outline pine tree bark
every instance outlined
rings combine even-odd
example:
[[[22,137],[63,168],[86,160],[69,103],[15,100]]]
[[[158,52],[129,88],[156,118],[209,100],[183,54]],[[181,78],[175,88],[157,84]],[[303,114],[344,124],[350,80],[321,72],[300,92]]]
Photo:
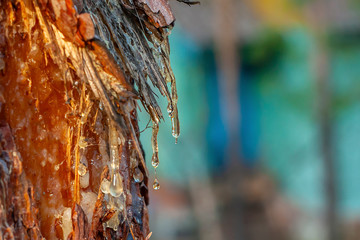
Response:
[[[0,7],[0,207],[0,239],[129,239],[148,239],[151,235],[148,223],[148,175],[143,151],[140,143],[136,109],[140,101],[156,126],[163,117],[148,79],[169,101],[168,109],[175,127],[174,131],[178,134],[177,101],[175,81],[169,62],[169,46],[167,37],[175,19],[166,0],[120,0],[116,1],[74,0],[0,0]],[[172,91],[166,86],[170,82]]]

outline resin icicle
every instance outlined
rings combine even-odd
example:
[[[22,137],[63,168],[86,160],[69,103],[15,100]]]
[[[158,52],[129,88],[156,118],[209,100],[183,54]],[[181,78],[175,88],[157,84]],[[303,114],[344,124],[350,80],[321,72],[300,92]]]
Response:
[[[172,134],[175,139],[175,143],[177,143],[179,135],[180,135],[180,126],[178,116],[178,111],[176,107],[175,106],[173,114],[171,118],[172,124]]]
[[[158,144],[157,137],[159,129],[159,124],[157,122],[153,121],[153,122],[152,138],[151,139],[153,152],[152,161],[152,166],[155,168],[157,168],[159,164],[158,149]]]
[[[180,135],[180,126],[178,114],[178,109],[177,105],[178,99],[176,84],[175,78],[172,74],[171,77],[171,86],[172,104],[172,110],[169,114],[172,124],[172,134],[175,139],[175,143],[177,143],[178,138]]]
[[[101,183],[100,187],[101,191],[105,194],[109,194],[110,192],[110,182],[105,178],[104,178]]]
[[[159,164],[158,149],[158,142],[157,138],[159,129],[159,125],[158,122],[153,121],[153,126],[152,137],[151,139],[153,152],[152,161],[152,165],[155,169],[155,180],[153,186],[153,187],[155,190],[159,189],[159,183],[157,179],[156,172],[156,168],[157,168]]]
[[[115,123],[110,118],[109,123],[110,121],[109,128],[109,132],[110,154],[110,187],[109,191],[112,196],[115,197],[119,197],[123,191],[123,188],[122,177],[119,172],[120,163],[119,154],[119,143],[118,138],[119,140],[118,132],[116,129]]]

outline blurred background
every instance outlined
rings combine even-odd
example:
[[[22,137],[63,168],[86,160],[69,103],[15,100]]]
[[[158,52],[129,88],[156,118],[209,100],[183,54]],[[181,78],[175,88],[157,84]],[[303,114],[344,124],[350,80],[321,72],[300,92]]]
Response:
[[[321,240],[360,240],[360,2],[356,0],[202,0],[200,5],[188,6],[173,0],[171,4],[177,20],[170,37],[172,65],[177,81],[181,127],[181,134],[177,145],[171,134],[171,125],[169,117],[160,125],[159,144],[160,163],[157,173],[161,188],[157,191],[150,189],[150,225],[154,240]],[[141,136],[153,183],[154,171],[149,162],[151,158],[151,129],[146,129]],[[149,119],[143,111],[140,115],[141,130],[146,128]],[[161,108],[166,112],[165,99]]]

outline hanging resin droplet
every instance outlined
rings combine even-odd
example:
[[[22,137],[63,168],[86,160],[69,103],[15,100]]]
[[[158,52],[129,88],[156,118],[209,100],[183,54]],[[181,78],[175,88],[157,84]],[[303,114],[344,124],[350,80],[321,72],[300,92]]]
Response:
[[[138,182],[142,182],[144,178],[143,174],[139,168],[137,166],[134,170],[133,177],[134,181],[140,183]]]
[[[89,172],[86,172],[86,174],[82,176],[80,176],[80,187],[83,188],[87,188],[89,186],[90,180],[90,176]]]
[[[82,163],[80,163],[78,167],[78,173],[80,176],[84,176],[87,172],[87,167]]]
[[[167,107],[167,111],[170,117],[172,116],[173,108],[171,103],[169,102]]]
[[[60,166],[60,164],[58,164],[54,166],[54,170],[57,171],[59,170]]]
[[[99,102],[99,109],[103,111],[104,110],[104,106],[100,100]]]
[[[178,113],[177,109],[174,109],[173,116],[171,119],[172,123],[172,134],[176,141],[177,144],[177,140],[180,135],[180,126],[178,117]]]
[[[158,153],[154,153],[152,157],[152,166],[155,168],[157,168],[159,164],[159,162]]]
[[[80,120],[81,124],[85,124],[86,122],[86,118],[84,113],[81,113],[81,119]]]
[[[108,181],[108,180],[104,178],[101,183],[100,187],[101,191],[105,194],[109,194],[110,192],[110,181]]]
[[[80,136],[78,144],[81,149],[83,149],[87,147],[87,143],[85,137],[84,136]]]
[[[116,172],[116,173],[112,175],[112,177],[110,185],[110,194],[114,197],[119,197],[123,191],[123,185],[121,176],[119,172]]]
[[[153,185],[153,189],[155,190],[159,190],[160,188],[160,184],[157,178],[155,178]]]

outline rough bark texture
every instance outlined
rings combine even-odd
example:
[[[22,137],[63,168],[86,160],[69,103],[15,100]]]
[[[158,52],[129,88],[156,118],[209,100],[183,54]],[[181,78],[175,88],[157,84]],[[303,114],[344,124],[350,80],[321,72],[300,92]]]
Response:
[[[143,153],[139,139],[136,108],[139,99],[150,116],[156,128],[163,116],[150,83],[169,101],[168,111],[173,123],[173,135],[178,138],[177,96],[174,77],[169,62],[169,46],[167,37],[174,21],[174,17],[166,0],[111,0],[107,1],[83,0],[0,0],[0,101],[1,105],[0,128],[0,239],[146,239],[151,235],[148,224],[148,176]],[[171,83],[171,91],[167,88],[167,83]]]

